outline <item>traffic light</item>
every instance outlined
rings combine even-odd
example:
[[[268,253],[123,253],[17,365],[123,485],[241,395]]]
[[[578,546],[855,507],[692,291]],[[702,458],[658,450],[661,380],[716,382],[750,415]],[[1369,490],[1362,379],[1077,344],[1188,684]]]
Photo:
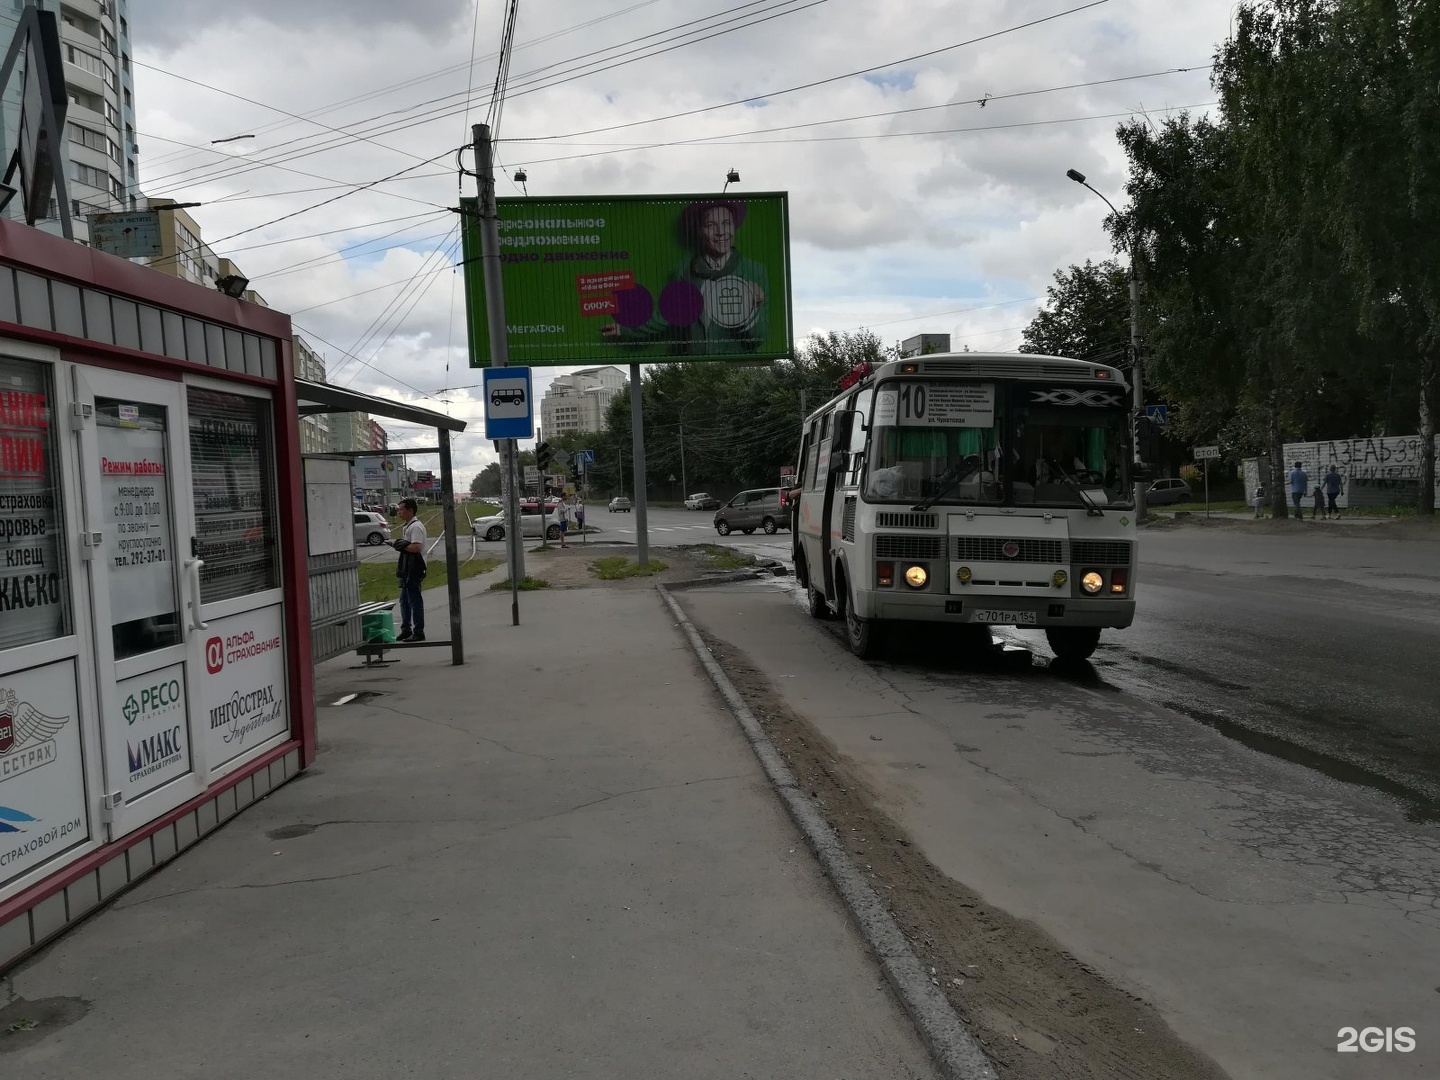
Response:
[[[552,450],[547,443],[542,442],[537,445],[535,453],[537,469],[543,474],[548,471],[552,456]]]

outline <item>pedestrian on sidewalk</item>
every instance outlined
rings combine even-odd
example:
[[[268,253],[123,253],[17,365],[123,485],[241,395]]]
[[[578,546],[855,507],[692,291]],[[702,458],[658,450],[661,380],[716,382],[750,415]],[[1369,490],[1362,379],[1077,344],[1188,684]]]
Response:
[[[560,547],[565,550],[567,546],[567,535],[570,525],[575,522],[575,510],[571,498],[563,498],[559,508],[558,519],[560,534]]]
[[[1342,478],[1333,463],[1326,473],[1323,484],[1328,503],[1326,514],[1327,519],[1332,517],[1338,520],[1339,512],[1337,504],[1337,499],[1342,490],[1343,485]]]
[[[1294,514],[1297,520],[1304,521],[1303,500],[1309,489],[1308,484],[1308,476],[1300,461],[1296,461],[1293,468],[1288,475],[1289,489],[1293,506]]]
[[[1254,507],[1254,516],[1257,520],[1263,517],[1263,509],[1267,499],[1267,493],[1263,480],[1257,487],[1253,495]]]
[[[424,526],[417,517],[417,504],[414,498],[401,499],[398,512],[403,522],[402,536],[391,544],[399,553],[396,572],[399,589],[399,604],[401,615],[401,631],[396,641],[425,641],[425,614],[421,592],[423,579],[428,571],[423,553],[427,537]]]

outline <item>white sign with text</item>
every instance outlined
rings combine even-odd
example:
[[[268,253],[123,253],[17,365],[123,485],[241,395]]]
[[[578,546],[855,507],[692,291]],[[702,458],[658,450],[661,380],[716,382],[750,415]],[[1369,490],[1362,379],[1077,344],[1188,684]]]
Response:
[[[201,678],[202,723],[206,731],[206,758],[212,777],[236,758],[290,731],[281,605],[276,605],[210,622],[204,649],[205,674]]]
[[[185,682],[185,664],[181,662],[160,670],[138,675],[117,683],[116,694],[120,704],[120,716],[126,726],[125,739],[127,757],[123,794],[126,802],[130,802],[192,770]]]
[[[0,901],[7,897],[7,886],[29,872],[64,855],[90,838],[78,713],[75,664],[72,659],[0,678]]]

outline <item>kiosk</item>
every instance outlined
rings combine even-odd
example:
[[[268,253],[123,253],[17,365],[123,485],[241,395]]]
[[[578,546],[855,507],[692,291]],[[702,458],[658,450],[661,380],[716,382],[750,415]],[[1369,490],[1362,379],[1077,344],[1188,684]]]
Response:
[[[316,753],[304,505],[289,317],[18,224],[0,219],[0,971],[306,767]]]

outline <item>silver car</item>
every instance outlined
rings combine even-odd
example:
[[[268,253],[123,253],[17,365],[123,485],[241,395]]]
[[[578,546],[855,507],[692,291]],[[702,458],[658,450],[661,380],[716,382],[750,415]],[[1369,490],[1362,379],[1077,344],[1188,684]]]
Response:
[[[390,538],[391,529],[388,521],[383,515],[372,511],[354,511],[354,542],[376,546],[386,543]]]
[[[1146,490],[1145,499],[1148,505],[1162,505],[1191,502],[1194,494],[1187,481],[1177,478],[1161,478],[1153,481]]]
[[[487,517],[474,519],[471,524],[473,534],[489,541],[500,541],[506,536],[506,515],[503,511],[498,514]],[[540,538],[542,517],[539,513],[521,513],[522,537]],[[561,530],[554,511],[550,511],[545,518],[545,538],[553,540],[561,537]]]

